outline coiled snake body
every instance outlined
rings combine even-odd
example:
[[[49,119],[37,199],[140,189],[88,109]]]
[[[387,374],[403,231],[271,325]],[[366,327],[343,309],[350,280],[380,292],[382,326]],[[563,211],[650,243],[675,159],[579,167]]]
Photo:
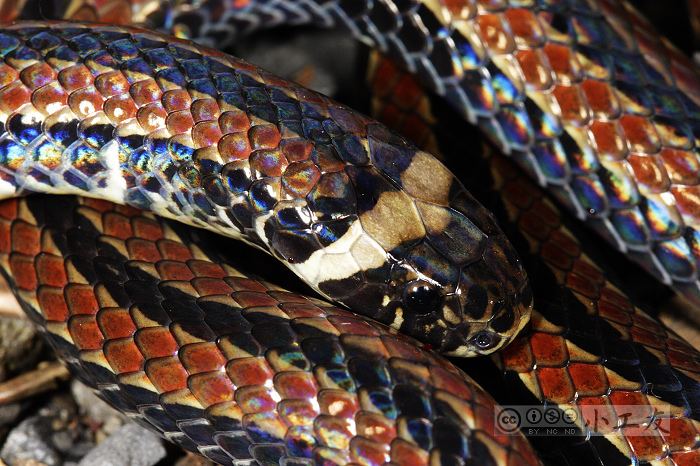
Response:
[[[697,283],[698,168],[695,153],[700,100],[697,73],[693,64],[654,31],[654,27],[626,2],[615,0],[540,1],[536,0],[413,0],[397,2],[389,0],[332,1],[294,0],[245,0],[232,4],[213,0],[197,2],[114,1],[105,3],[77,1],[53,7],[56,17],[140,23],[218,46],[230,43],[238,34],[283,24],[308,24],[345,27],[359,39],[389,54],[407,69],[417,74],[424,85],[446,98],[459,114],[480,126],[484,132],[570,210],[610,242],[664,282],[672,285],[693,301],[700,293]],[[10,11],[21,16],[23,4],[30,18],[38,6],[27,0],[21,0]],[[51,14],[52,6],[43,6],[42,11]]]
[[[415,337],[445,353],[462,356],[489,353],[508,344],[529,320],[532,297],[520,259],[491,216],[440,162],[373,121],[327,99],[211,49],[130,27],[20,22],[0,29],[0,187],[6,198],[28,193],[77,194],[133,206],[244,240],[271,253],[323,295]],[[494,402],[464,374],[379,325],[365,323],[336,308],[247,279],[204,244],[203,235],[126,208],[98,201],[31,198],[3,203],[2,266],[22,303],[74,371],[111,403],[175,442],[223,463],[297,464],[326,463],[536,464],[538,460],[522,435],[500,435],[493,429]],[[150,2],[54,5],[56,18],[130,21],[204,41],[229,42],[233,33],[283,23],[344,23],[359,37],[396,57],[469,120],[476,122],[543,183],[552,184],[556,198],[590,220],[597,228],[691,298],[697,293],[692,203],[694,71],[658,52],[641,59],[639,18],[628,24],[616,2],[601,2],[608,20],[586,2],[507,5],[502,2],[253,2],[156,5]],[[595,453],[603,461],[659,460],[673,465],[697,462],[698,353],[658,326],[663,345],[636,340],[681,382],[675,390],[687,404],[648,391],[655,382],[629,380],[622,370],[639,364],[590,348],[560,353],[556,363],[610,380],[600,397],[610,404],[613,392],[645,394],[641,404],[656,398],[677,407],[668,415],[683,429],[656,439],[659,448],[642,449],[625,430],[604,436],[618,454]],[[583,397],[583,387],[568,380],[576,395],[552,396],[567,382],[541,379],[546,362],[515,368],[542,387],[534,396],[563,405]],[[605,300],[603,272],[590,272],[572,249],[575,266],[565,284],[579,296],[592,273],[599,292],[586,295],[596,316]],[[538,313],[533,332],[519,337],[519,348],[551,330]],[[33,5],[21,3],[0,8],[8,19],[21,18]],[[639,88],[639,76],[658,87],[655,93]],[[665,182],[650,179],[652,162]],[[639,334],[629,331],[615,337],[623,341]]]
[[[575,436],[531,437],[531,441],[547,465],[622,465],[655,463],[692,464],[698,461],[698,416],[700,353],[665,328],[629,298],[623,289],[631,287],[614,279],[615,267],[606,251],[561,212],[550,199],[507,160],[487,147],[478,151],[470,146],[465,149],[480,156],[469,161],[475,175],[465,177],[470,186],[481,186],[474,193],[486,206],[497,214],[497,218],[520,252],[534,287],[535,306],[530,327],[495,357],[495,362],[466,366],[471,374],[503,403],[542,404],[556,408],[561,415],[572,409],[580,418]],[[373,113],[405,134],[411,134],[420,146],[454,159],[464,158],[464,135],[470,133],[442,100],[429,97],[415,80],[385,58],[375,63],[370,74],[374,94]],[[623,417],[630,413],[628,404],[637,406],[639,418],[656,412],[675,426],[650,437],[639,437],[637,427],[631,425],[620,429],[601,428],[601,417],[608,419],[611,425],[624,425]]]
[[[246,240],[272,253],[321,293],[370,316],[423,339],[446,352],[464,355],[499,348],[525,323],[531,299],[518,258],[486,210],[479,206],[446,168],[428,154],[414,148],[379,125],[323,97],[212,50],[167,41],[166,37],[134,30],[106,28],[95,31],[79,26],[58,25],[37,29],[20,24],[2,31],[6,80],[21,79],[5,87],[6,118],[3,145],[6,195],[11,196],[27,191],[89,195],[135,206]],[[434,173],[430,183],[422,174]]]

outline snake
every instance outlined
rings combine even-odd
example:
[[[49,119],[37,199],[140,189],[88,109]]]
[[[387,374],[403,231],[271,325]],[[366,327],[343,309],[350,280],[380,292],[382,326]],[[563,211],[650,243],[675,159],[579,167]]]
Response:
[[[12,81],[3,90],[6,115],[2,139],[5,197],[30,192],[85,194],[143,208],[242,239],[269,252],[326,297],[412,335],[420,336],[442,352],[465,355],[494,351],[506,343],[526,322],[532,299],[516,254],[488,212],[477,204],[461,184],[438,160],[345,107],[213,50],[194,45],[171,43],[166,37],[135,30],[91,29],[58,25],[37,30],[19,23],[3,30],[4,81]],[[426,170],[436,174],[430,182],[422,175]],[[57,77],[58,83],[44,87]]]
[[[216,46],[233,42],[238,35],[282,25],[342,26],[358,39],[381,50],[418,75],[427,88],[446,98],[463,118],[481,127],[482,131],[564,205],[610,243],[695,304],[700,302],[697,274],[698,250],[698,162],[694,152],[700,101],[696,67],[670,43],[654,33],[654,27],[627,2],[618,0],[541,1],[537,0],[362,0],[358,2],[315,0],[242,0],[231,5],[220,0],[189,2],[118,1],[102,3],[78,1],[39,7],[40,1],[12,0],[5,7],[7,19],[33,15],[38,8],[47,17],[102,20],[120,23],[137,23]]]
[[[391,461],[400,464],[452,464],[470,460],[504,464],[540,464],[524,436],[496,435],[492,425],[496,403],[483,389],[448,362],[389,329],[324,302],[282,290],[237,271],[213,245],[212,238],[134,209],[92,199],[31,196],[2,203],[4,238],[3,263],[13,272],[11,280],[24,310],[40,325],[56,352],[78,378],[98,390],[99,396],[134,420],[181,446],[221,464],[378,464]]]
[[[506,346],[527,323],[533,300],[520,259],[490,215],[439,161],[377,123],[333,101],[209,48],[133,27],[19,21],[0,31],[2,135],[0,149],[3,198],[33,193],[77,194],[128,205],[241,239],[274,255],[321,295],[401,331],[450,356],[487,354]],[[222,462],[309,463],[424,462],[440,464],[471,459],[480,464],[536,464],[538,460],[521,435],[498,437],[487,427],[492,400],[458,369],[446,369],[460,380],[447,388],[431,371],[434,366],[452,367],[418,348],[410,356],[392,351],[392,332],[379,324],[369,324],[381,345],[362,338],[362,351],[343,344],[366,331],[330,317],[343,310],[311,311],[319,328],[308,334],[286,299],[305,301],[253,281],[240,285],[232,268],[194,263],[217,262],[191,231],[128,209],[83,199],[55,207],[60,219],[42,207],[58,200],[32,197],[6,202],[8,231],[3,268],[20,300],[73,370],[108,401],[184,447]],[[636,139],[659,131],[666,145],[683,150],[668,127],[693,123],[646,113],[633,105],[625,80],[616,75],[614,93],[631,113],[602,115],[628,138],[634,154],[614,160],[577,136],[588,131],[571,123],[571,99],[553,104],[532,82],[507,89],[515,50],[508,43],[553,49],[556,44],[528,43],[514,23],[532,14],[552,22],[546,35],[566,43],[556,32],[562,15],[566,24],[611,28],[588,2],[511,9],[505,2],[243,2],[233,4],[67,4],[60,18],[131,21],[218,45],[232,41],[236,33],[286,23],[343,24],[361,39],[392,55],[468,120],[478,123],[501,147],[554,192],[556,199],[588,222],[666,282],[693,299],[695,274],[692,262],[692,218],[683,215],[677,183],[651,195],[642,176],[623,178],[633,192],[626,203],[614,162],[627,168],[646,155]],[[686,383],[674,391],[692,402],[695,351],[658,325],[654,330],[670,343],[651,353]],[[685,438],[659,438],[664,461],[696,461],[697,430],[691,407],[672,413]],[[594,60],[613,62],[579,26],[573,50],[586,72],[600,72],[589,86],[605,85],[606,69]],[[577,357],[610,374],[614,389],[645,395],[656,384],[643,380],[631,389],[602,356],[586,360],[583,350],[559,361],[569,369]],[[342,422],[325,419],[339,404],[321,406],[321,393],[344,388],[355,407]],[[626,460],[652,455],[626,434],[605,436]],[[682,80],[682,58],[673,56],[673,91],[692,112],[693,86]],[[257,359],[267,377],[241,381],[247,370],[229,370],[240,357]],[[554,167],[538,149],[551,146],[566,176],[544,180],[538,170]],[[200,308],[214,294],[226,308],[209,324]],[[493,54],[470,70],[468,46],[478,43]],[[130,217],[131,232],[110,230],[111,213]],[[36,6],[20,2],[0,9],[12,20]],[[634,12],[607,1],[601,8],[611,20]],[[403,358],[423,363],[409,378],[394,366]],[[314,336],[341,342],[316,352],[305,339]],[[149,263],[173,260],[188,264],[172,274]],[[99,317],[121,312],[121,328],[107,329]],[[166,336],[149,348],[146,327]],[[552,331],[536,313],[535,336]],[[199,278],[223,280],[226,286],[203,287]],[[573,273],[568,279],[582,287],[590,276]],[[226,385],[220,398],[207,391],[218,383]],[[563,92],[582,92],[574,77]],[[241,340],[224,349],[227,331]],[[181,258],[164,249],[180,242]],[[671,346],[687,356],[669,360]],[[538,382],[545,391],[558,385],[551,380]],[[543,366],[523,368],[524,379]],[[449,48],[465,54],[452,61]],[[309,378],[308,393],[293,393],[304,385]],[[222,323],[240,314],[234,327]],[[253,330],[257,322],[275,330]],[[470,400],[480,398],[470,407],[455,400]],[[661,198],[668,211],[653,203]]]
[[[446,159],[462,160],[465,150],[479,155],[469,159],[475,180],[466,184],[482,188],[473,191],[478,199],[493,212],[522,257],[533,285],[535,304],[530,326],[509,345],[490,359],[462,366],[505,405],[521,404],[550,406],[562,415],[571,409],[578,417],[576,435],[545,437],[537,435],[528,436],[546,465],[592,465],[695,464],[700,460],[700,352],[653,317],[660,310],[638,305],[626,290],[634,290],[633,282],[614,276],[615,264],[610,262],[610,253],[510,160],[488,143],[478,150],[463,141],[470,131],[444,100],[428,93],[416,79],[387,57],[376,54],[372,59],[368,78],[372,92],[372,113],[401,133],[410,134],[419,146]],[[624,426],[622,406],[638,405],[640,418],[656,412],[671,424],[656,435],[640,438],[637,425],[613,430],[611,426]],[[599,416],[608,416],[607,428],[601,428]]]

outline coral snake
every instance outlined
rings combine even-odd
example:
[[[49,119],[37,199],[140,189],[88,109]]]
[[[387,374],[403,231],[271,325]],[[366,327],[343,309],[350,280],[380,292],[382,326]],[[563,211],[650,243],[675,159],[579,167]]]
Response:
[[[0,131],[0,231],[0,266],[23,307],[72,371],[111,404],[173,442],[223,464],[634,464],[692,465],[700,463],[700,353],[634,304],[616,284],[591,239],[558,206],[584,220],[598,235],[691,301],[700,302],[697,272],[700,165],[694,150],[700,112],[700,89],[696,68],[627,3],[614,0],[299,0],[218,1],[88,0],[45,2],[3,0],[0,7]],[[377,115],[414,142],[346,106],[218,51],[238,35],[283,24],[339,25],[393,59],[375,58],[372,77]],[[431,350],[452,356],[494,355],[469,372],[504,404],[525,403],[574,412],[576,435],[553,439],[499,431],[496,401],[466,374]],[[233,243],[223,250],[212,247],[214,232],[244,241],[271,254],[335,306],[272,286],[240,271]],[[464,120],[475,124],[520,168],[459,136]],[[637,406],[650,420],[665,420],[667,429],[641,433],[651,424],[622,418],[619,406]],[[452,172],[431,153],[466,157],[466,173]],[[607,413],[614,425],[607,430],[590,425],[589,413]],[[481,166],[479,183],[462,185]]]

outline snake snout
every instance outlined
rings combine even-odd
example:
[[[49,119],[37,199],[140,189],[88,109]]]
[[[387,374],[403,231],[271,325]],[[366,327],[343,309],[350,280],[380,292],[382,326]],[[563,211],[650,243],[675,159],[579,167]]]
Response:
[[[515,251],[501,232],[488,238],[480,261],[463,268],[458,293],[462,322],[455,326],[454,335],[441,350],[447,354],[464,357],[489,354],[505,346],[516,336],[529,320],[532,307],[532,293],[528,283],[527,275]]]
[[[479,352],[483,354],[488,354],[506,345],[522,330],[529,320],[533,305],[533,297],[526,272],[513,246],[506,240],[505,235],[500,235],[491,242],[484,255],[486,261],[490,263],[500,291],[500,300],[494,300],[498,305],[493,308],[490,318],[487,323],[488,331],[500,336],[500,344]]]
[[[532,297],[529,286],[525,286],[523,291],[509,296],[510,300],[488,321],[486,333],[490,333],[497,342],[488,347],[481,346],[476,342],[479,354],[489,354],[506,346],[512,341],[529,322],[532,308]]]

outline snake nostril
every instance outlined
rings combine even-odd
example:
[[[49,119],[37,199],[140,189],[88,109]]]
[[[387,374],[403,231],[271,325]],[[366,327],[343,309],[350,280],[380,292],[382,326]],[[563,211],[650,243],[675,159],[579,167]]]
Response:
[[[497,335],[487,331],[481,331],[474,336],[472,340],[475,345],[479,350],[484,351],[488,350],[496,346],[500,339]]]

